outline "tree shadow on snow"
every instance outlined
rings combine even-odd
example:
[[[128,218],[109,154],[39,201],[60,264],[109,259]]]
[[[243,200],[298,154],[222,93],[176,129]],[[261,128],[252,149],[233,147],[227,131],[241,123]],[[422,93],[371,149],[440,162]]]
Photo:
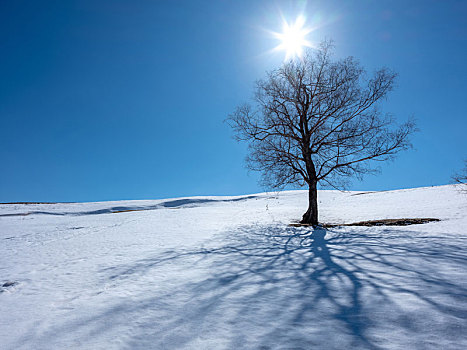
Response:
[[[385,348],[390,344],[400,347],[408,346],[414,349],[435,347],[439,336],[457,346],[465,343],[467,307],[465,278],[461,278],[466,270],[465,243],[454,238],[433,237],[397,229],[319,229],[313,230],[280,226],[272,227],[248,226],[231,233],[226,243],[225,237],[200,250],[170,251],[131,264],[104,269],[100,271],[106,280],[121,286],[147,281],[147,290],[132,297],[90,320],[83,322],[87,327],[91,324],[122,326],[137,319],[129,345],[133,348],[171,348],[200,346],[207,348],[247,348],[262,349],[291,348],[296,349]],[[177,271],[168,282],[174,287],[152,286],[151,281],[167,273],[167,267]],[[428,333],[420,344],[420,335],[424,332]],[[106,331],[93,329],[93,335]]]

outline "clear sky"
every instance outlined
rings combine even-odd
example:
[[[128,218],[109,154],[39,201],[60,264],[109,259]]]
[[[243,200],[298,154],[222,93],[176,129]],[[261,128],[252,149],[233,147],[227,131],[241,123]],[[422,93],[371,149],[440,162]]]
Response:
[[[285,52],[270,52],[279,43],[268,31],[281,31],[283,17],[291,22],[301,12],[306,18],[306,24],[316,29],[306,38],[315,44],[328,37],[335,41],[336,57],[355,56],[370,71],[385,65],[399,72],[398,85],[383,107],[401,121],[414,115],[421,131],[413,137],[414,149],[402,154],[393,162],[382,166],[380,175],[367,177],[361,182],[355,181],[350,189],[379,190],[446,184],[467,158],[467,1],[435,0],[247,1],[152,1],[44,0],[38,1],[4,0],[0,5],[0,202],[23,201],[85,201],[160,198],[197,195],[233,195],[264,191],[257,183],[258,175],[244,169],[245,145],[234,142],[231,130],[223,121],[236,106],[251,99],[255,80],[263,77],[265,71],[280,66]]]

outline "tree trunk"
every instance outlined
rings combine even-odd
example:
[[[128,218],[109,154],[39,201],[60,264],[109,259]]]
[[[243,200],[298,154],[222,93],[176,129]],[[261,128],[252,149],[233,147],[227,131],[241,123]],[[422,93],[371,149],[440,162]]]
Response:
[[[318,182],[314,181],[313,182],[309,184],[309,204],[307,212],[303,215],[301,222],[302,224],[306,224],[311,225],[314,227],[318,225],[318,215],[317,192],[317,183]]]

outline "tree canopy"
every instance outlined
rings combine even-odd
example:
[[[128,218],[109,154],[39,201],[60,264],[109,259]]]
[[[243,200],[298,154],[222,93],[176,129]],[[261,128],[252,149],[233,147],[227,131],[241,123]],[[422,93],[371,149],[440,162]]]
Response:
[[[318,182],[339,188],[344,186],[348,177],[357,176],[376,171],[370,161],[384,161],[390,159],[398,152],[410,147],[409,135],[416,129],[412,120],[397,126],[392,116],[381,113],[378,102],[382,101],[393,88],[397,74],[387,68],[381,68],[370,77],[356,59],[350,57],[332,61],[332,44],[324,41],[318,49],[307,51],[302,59],[288,61],[279,68],[267,73],[265,78],[257,82],[253,105],[240,105],[228,119],[235,132],[237,139],[249,142],[248,168],[262,172],[263,184],[277,188],[289,184],[301,186],[308,185],[310,190],[310,207],[301,222],[317,225],[317,208],[312,208],[312,202],[316,202],[316,186]]]

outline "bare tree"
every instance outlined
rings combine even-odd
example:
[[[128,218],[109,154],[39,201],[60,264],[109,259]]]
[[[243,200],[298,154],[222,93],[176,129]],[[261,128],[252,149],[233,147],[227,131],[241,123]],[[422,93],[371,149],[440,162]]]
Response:
[[[381,113],[377,105],[393,88],[396,74],[385,67],[377,71],[372,78],[366,78],[366,72],[353,57],[332,61],[332,44],[324,41],[318,49],[308,51],[302,59],[289,61],[279,68],[268,73],[266,78],[257,82],[254,106],[242,105],[227,119],[235,131],[236,139],[249,142],[249,153],[246,164],[250,169],[262,172],[263,183],[276,189],[289,184],[301,186],[307,185],[309,189],[309,207],[300,222],[318,226],[317,183],[321,183],[337,188],[343,187],[350,176],[359,176],[375,171],[369,164],[371,160],[382,161],[390,159],[399,151],[411,147],[407,137],[414,131],[414,123],[410,121],[396,127],[392,118]]]
[[[467,193],[467,159],[465,160],[464,161],[464,167],[462,171],[453,176],[453,179],[456,183],[464,185],[463,186],[461,189],[462,191]]]

